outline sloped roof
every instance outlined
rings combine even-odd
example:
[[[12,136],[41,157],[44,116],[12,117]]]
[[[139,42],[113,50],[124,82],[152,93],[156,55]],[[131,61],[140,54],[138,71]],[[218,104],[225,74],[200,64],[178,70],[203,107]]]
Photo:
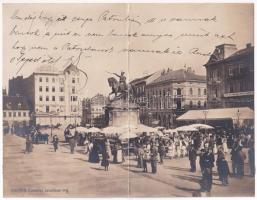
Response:
[[[238,57],[253,53],[254,53],[254,48],[252,45],[251,47],[245,48],[237,51],[227,58],[223,60],[230,60],[235,58]]]
[[[147,75],[143,77],[137,78],[133,80],[129,83],[134,84],[135,84],[141,81],[145,80],[154,74],[149,74],[151,75]]]
[[[221,62],[232,61],[230,60],[238,59],[243,56],[249,55],[250,54],[254,54],[254,47],[252,46],[248,47],[247,47],[243,49],[241,49],[235,52],[226,58],[225,59],[217,56],[216,53],[217,49],[215,49],[213,53],[210,57],[210,58],[206,64],[203,66],[206,66],[214,64]]]
[[[69,71],[73,71],[78,72],[79,71],[77,67],[77,66],[72,63],[71,64],[67,66],[64,70],[64,72]]]
[[[199,110],[190,110],[176,119],[176,120],[181,121],[190,121],[201,120],[205,120],[205,112],[206,114],[206,119],[209,120],[216,120],[229,119],[236,120],[239,118],[240,120],[249,119],[254,119],[254,111],[248,107],[240,107],[236,108],[221,108],[217,109]]]
[[[28,104],[27,103],[23,97],[21,96],[3,96],[3,110],[29,110]]]
[[[37,68],[34,73],[37,74],[60,74],[60,73],[54,66],[48,65],[42,65],[38,67]]]
[[[195,81],[199,81],[203,82],[206,81],[206,76],[198,75],[190,71],[189,71],[182,69],[178,69],[180,70],[166,72],[166,73],[162,75],[158,78],[152,81],[149,85],[165,82],[170,81],[175,82],[179,81],[177,82]]]

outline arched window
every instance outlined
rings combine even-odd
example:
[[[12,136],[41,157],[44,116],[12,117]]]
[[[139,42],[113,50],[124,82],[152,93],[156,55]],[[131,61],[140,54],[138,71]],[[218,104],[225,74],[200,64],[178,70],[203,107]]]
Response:
[[[198,88],[198,96],[201,96],[201,90],[202,89]]]
[[[204,89],[204,95],[206,95],[206,89]]]
[[[181,89],[179,87],[177,90],[177,95],[181,95]]]

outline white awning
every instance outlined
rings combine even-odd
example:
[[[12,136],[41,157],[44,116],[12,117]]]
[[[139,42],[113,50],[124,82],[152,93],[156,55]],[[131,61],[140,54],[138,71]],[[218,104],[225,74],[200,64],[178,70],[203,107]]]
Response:
[[[248,107],[241,107],[237,108],[222,108],[218,109],[198,110],[190,110],[176,119],[176,120],[181,121],[186,121],[207,120],[218,120],[227,119],[238,120],[254,119],[254,111]]]

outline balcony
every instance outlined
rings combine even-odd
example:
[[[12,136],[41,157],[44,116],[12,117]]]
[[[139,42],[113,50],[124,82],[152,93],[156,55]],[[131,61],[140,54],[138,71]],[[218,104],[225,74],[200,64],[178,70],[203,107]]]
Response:
[[[217,85],[221,83],[221,80],[220,80],[216,78],[211,78],[213,79],[209,79],[207,82],[208,85]]]
[[[243,96],[247,96],[254,95],[254,91],[245,91],[247,92],[242,92],[228,93],[224,93],[224,97],[234,97]]]

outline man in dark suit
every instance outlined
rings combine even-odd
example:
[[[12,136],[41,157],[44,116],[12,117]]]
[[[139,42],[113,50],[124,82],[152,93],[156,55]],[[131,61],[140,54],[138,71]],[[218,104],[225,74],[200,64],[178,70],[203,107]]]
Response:
[[[191,169],[190,171],[192,172],[196,172],[196,164],[197,152],[194,146],[195,145],[190,145],[189,152],[189,157]]]
[[[209,197],[210,195],[210,194],[212,186],[212,181],[213,177],[212,173],[212,169],[214,166],[214,161],[215,161],[213,152],[211,148],[207,145],[205,147],[205,153],[203,155],[203,171],[202,188],[204,192],[206,192]]]

